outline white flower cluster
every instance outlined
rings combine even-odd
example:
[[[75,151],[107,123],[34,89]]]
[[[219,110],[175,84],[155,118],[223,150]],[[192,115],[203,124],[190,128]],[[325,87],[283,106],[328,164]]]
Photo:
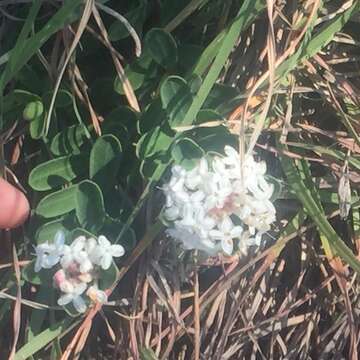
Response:
[[[166,198],[164,217],[174,225],[166,231],[170,236],[182,243],[185,249],[198,249],[213,255],[221,251],[228,255],[232,254],[234,249],[233,239],[237,239],[237,247],[241,252],[246,253],[249,246],[254,245],[259,246],[263,234],[270,230],[270,226],[275,220],[276,211],[270,200],[273,193],[273,185],[268,183],[264,177],[267,165],[263,162],[256,162],[252,156],[247,156],[242,165],[238,152],[230,146],[225,146],[225,157],[216,156],[210,162],[203,157],[197,166],[189,171],[178,165],[173,165],[171,179],[163,188]]]
[[[104,291],[99,290],[97,285],[100,274],[100,269],[106,270],[110,268],[114,257],[119,257],[124,255],[124,248],[120,245],[112,245],[106,237],[102,235],[97,239],[80,236],[75,239],[70,245],[65,245],[65,234],[60,231],[56,233],[53,243],[44,242],[35,247],[36,254],[35,271],[38,272],[42,269],[50,269],[60,263],[60,269],[54,274],[53,278],[54,286],[60,290],[62,294],[58,300],[58,305],[63,306],[72,303],[77,311],[81,313],[86,311],[87,307],[86,302],[83,297],[85,293],[91,301],[103,303],[107,301],[107,296]]]

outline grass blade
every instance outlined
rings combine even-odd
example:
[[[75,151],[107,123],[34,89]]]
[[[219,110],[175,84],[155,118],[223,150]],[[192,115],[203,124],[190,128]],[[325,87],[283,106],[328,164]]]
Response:
[[[280,158],[283,169],[290,185],[296,194],[298,199],[303,205],[306,211],[317,226],[320,232],[323,236],[322,239],[327,238],[328,244],[323,242],[323,247],[330,246],[334,255],[338,256],[348,263],[354,270],[360,273],[360,263],[349,248],[345,244],[338,235],[328,221],[323,210],[319,207],[317,202],[313,195],[314,191],[317,191],[314,186],[311,179],[307,178],[304,172],[295,165],[294,159],[280,155]],[[303,180],[304,177],[308,179],[306,186]],[[312,188],[310,191],[308,185],[312,183]],[[277,145],[284,148],[284,146],[280,144]]]
[[[15,360],[24,360],[31,356],[48,344],[53,340],[62,334],[62,332],[66,330],[70,325],[73,319],[67,318],[63,320],[50,327],[33,338],[20,349],[15,355]]]
[[[240,34],[261,11],[263,1],[256,1],[246,0],[243,4],[236,19],[230,27],[226,35],[211,67],[191,105],[181,125],[184,126],[189,125],[193,122],[216,81],[236,42]]]

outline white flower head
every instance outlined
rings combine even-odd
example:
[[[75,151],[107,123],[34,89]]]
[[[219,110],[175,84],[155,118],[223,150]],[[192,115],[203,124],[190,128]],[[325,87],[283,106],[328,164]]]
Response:
[[[36,259],[34,268],[35,272],[39,272],[42,268],[49,269],[56,265],[60,260],[60,259],[63,254],[65,246],[65,236],[62,231],[58,231],[55,235],[53,243],[44,242],[40,244],[35,247]]]
[[[216,156],[211,159],[202,158],[192,170],[188,171],[177,164],[172,167],[170,181],[163,187],[166,198],[164,217],[173,224],[166,234],[181,242],[185,249],[197,249],[212,255],[222,252],[230,256],[235,248],[244,253],[247,246],[259,246],[262,235],[269,230],[271,225],[275,220],[276,210],[270,200],[273,192],[273,185],[268,183],[265,178],[266,168],[265,162],[256,162],[253,157],[248,155],[242,164],[238,152],[230,146],[224,146],[225,157]]]
[[[214,255],[219,251],[219,247],[214,242],[209,239],[203,239],[198,235],[194,233],[189,232],[186,228],[178,226],[177,227],[169,229],[166,232],[168,235],[182,242],[184,249],[191,250],[195,249],[203,251],[209,254]]]
[[[243,230],[241,226],[235,226],[229,217],[224,217],[219,225],[218,230],[211,230],[209,236],[214,239],[221,241],[221,247],[225,254],[231,255],[233,251],[233,239],[239,238],[242,234]]]
[[[116,244],[111,244],[109,240],[103,235],[100,235],[98,239],[98,245],[91,255],[93,260],[97,265],[101,266],[101,268],[105,270],[109,269],[112,263],[114,257],[120,257],[124,255],[125,251],[122,245]]]
[[[79,283],[74,285],[68,288],[66,292],[61,296],[60,297],[57,302],[59,306],[64,306],[70,303],[72,303],[77,311],[81,313],[85,312],[87,308],[85,301],[81,295],[86,291],[87,285],[84,283]]]
[[[66,245],[64,249],[64,254],[61,260],[61,265],[66,268],[67,267],[74,263],[78,264],[80,273],[86,273],[92,270],[93,266],[86,248],[87,244],[87,240],[85,236],[79,236],[74,240],[70,246]]]
[[[81,236],[76,237],[69,245],[65,245],[65,238],[64,233],[60,232],[55,235],[54,241],[51,243],[46,242],[35,247],[37,257],[35,264],[35,271],[39,271],[42,269],[50,269],[56,265],[58,269],[53,276],[53,286],[61,292],[58,301],[58,305],[63,306],[72,303],[76,310],[81,313],[85,312],[90,301],[104,304],[107,300],[107,296],[105,292],[98,288],[98,282],[101,278],[103,270],[108,270],[112,263],[114,257],[118,257],[124,255],[124,249],[121,245],[113,244],[104,236],[100,235],[98,239]]]

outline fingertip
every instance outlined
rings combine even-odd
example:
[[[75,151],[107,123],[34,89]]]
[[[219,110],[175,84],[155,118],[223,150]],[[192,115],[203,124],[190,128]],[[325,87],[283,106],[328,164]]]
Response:
[[[28,201],[26,197],[22,192],[12,185],[0,177],[0,229],[10,229],[15,228],[21,225],[25,222],[29,215],[30,210],[30,206]]]

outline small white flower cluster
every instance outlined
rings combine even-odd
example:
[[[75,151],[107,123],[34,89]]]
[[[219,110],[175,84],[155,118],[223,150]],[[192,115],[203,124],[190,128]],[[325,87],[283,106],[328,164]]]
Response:
[[[242,165],[238,152],[230,146],[225,146],[225,157],[215,156],[210,162],[203,157],[197,166],[189,171],[178,165],[173,165],[171,179],[163,188],[166,198],[164,217],[174,225],[166,231],[170,236],[182,243],[185,249],[198,249],[213,255],[221,251],[228,255],[232,254],[234,247],[233,240],[238,239],[237,246],[240,251],[246,254],[249,246],[254,245],[259,246],[263,234],[270,230],[270,226],[275,220],[276,211],[270,200],[273,193],[273,185],[268,183],[265,178],[266,166],[265,162],[256,162],[252,156],[247,156]]]
[[[53,277],[54,286],[63,293],[57,301],[58,305],[63,306],[72,303],[77,311],[81,313],[85,312],[87,308],[86,302],[83,297],[83,293],[87,295],[91,301],[103,303],[107,301],[107,296],[105,292],[98,289],[98,282],[100,274],[100,269],[107,270],[110,268],[114,257],[119,257],[124,255],[124,248],[120,245],[112,245],[106,237],[102,235],[97,239],[80,236],[75,239],[70,245],[65,245],[65,234],[60,231],[56,233],[53,243],[44,242],[35,247],[36,257],[34,272],[38,272],[42,269],[50,269],[60,263],[60,269],[56,271]]]

